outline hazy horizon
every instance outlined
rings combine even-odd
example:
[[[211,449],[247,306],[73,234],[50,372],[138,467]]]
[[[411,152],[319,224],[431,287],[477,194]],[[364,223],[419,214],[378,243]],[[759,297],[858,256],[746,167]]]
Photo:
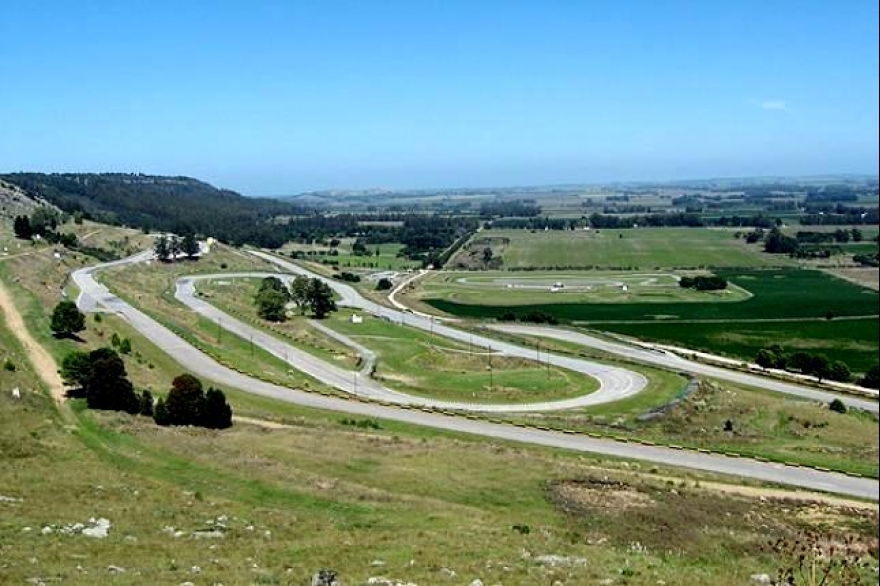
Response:
[[[7,170],[58,172],[110,171],[193,176],[247,195],[283,195],[333,189],[429,189],[673,181],[731,177],[879,174],[878,3],[746,2],[720,4],[669,0],[656,3],[577,4],[479,3],[414,4],[401,2],[298,5],[268,2],[252,6],[159,2],[123,5],[12,2],[0,25],[0,73],[9,91],[0,92],[0,166]]]

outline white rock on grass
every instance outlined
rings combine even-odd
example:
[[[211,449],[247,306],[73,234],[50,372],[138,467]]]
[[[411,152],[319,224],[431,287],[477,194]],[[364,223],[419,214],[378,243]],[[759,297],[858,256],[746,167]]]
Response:
[[[565,556],[551,554],[547,555],[542,555],[534,558],[536,562],[554,567],[559,566],[582,566],[587,564],[588,562],[587,558],[571,556]]]
[[[752,574],[750,577],[752,583],[762,585],[768,585],[772,584],[772,579],[768,574],[764,573],[760,573],[756,574]]]
[[[91,527],[86,527],[81,530],[81,534],[89,537],[102,539],[107,537],[109,533],[111,525],[110,521],[105,518],[93,519],[88,520],[94,525]]]

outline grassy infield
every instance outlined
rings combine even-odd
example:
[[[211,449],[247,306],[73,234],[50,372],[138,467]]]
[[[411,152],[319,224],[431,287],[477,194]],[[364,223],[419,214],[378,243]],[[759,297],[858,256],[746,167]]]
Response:
[[[782,563],[763,552],[761,546],[773,537],[816,524],[817,518],[870,539],[877,531],[877,514],[794,503],[760,502],[752,498],[723,497],[680,479],[674,492],[662,477],[629,474],[630,466],[578,457],[559,452],[478,441],[387,422],[369,433],[339,425],[337,416],[229,392],[237,413],[272,413],[296,429],[269,432],[241,424],[224,433],[158,429],[147,421],[105,413],[57,414],[39,388],[11,334],[3,330],[4,354],[19,366],[14,373],[4,372],[0,408],[0,443],[4,469],[0,493],[24,500],[0,504],[0,532],[4,546],[3,579],[15,583],[31,578],[88,584],[104,580],[112,563],[128,570],[113,575],[113,583],[303,583],[314,569],[328,565],[342,571],[348,583],[359,584],[369,576],[384,575],[425,584],[483,579],[486,583],[529,584],[546,582],[591,583],[609,577],[624,583],[742,584],[752,572],[771,571]],[[99,345],[113,330],[132,337],[137,356],[127,361],[137,385],[162,385],[180,369],[114,319],[105,318],[98,326],[90,319],[85,345]],[[46,331],[44,308],[54,292],[26,281],[14,289],[35,333]],[[114,523],[109,539],[41,533],[42,526],[83,521],[92,516],[106,516]],[[57,276],[45,260],[15,267],[3,265],[3,277],[39,275],[49,283]],[[585,565],[547,567],[534,557],[543,554],[586,556]],[[190,532],[211,527],[221,528],[224,538],[197,540]],[[69,346],[43,335],[43,341],[59,358]],[[22,401],[14,401],[6,391],[13,384],[27,390]],[[164,531],[166,525],[185,532],[176,539]],[[513,525],[530,526],[531,532],[513,531]],[[453,580],[441,567],[458,572]]]
[[[545,369],[531,361],[479,354],[479,348],[473,354],[466,344],[462,344],[412,328],[367,316],[362,324],[352,324],[348,319],[352,312],[344,309],[329,317],[324,324],[372,349],[378,356],[375,377],[390,387],[413,394],[446,400],[481,402],[525,402],[562,399],[588,393],[596,388],[595,379],[558,368]],[[205,283],[198,287],[205,297],[220,308],[255,317],[252,299],[257,287],[256,281],[243,281],[234,286]],[[275,326],[286,333],[303,331],[321,333],[305,324],[305,318],[296,317]],[[309,351],[306,337],[289,334],[291,343]]]

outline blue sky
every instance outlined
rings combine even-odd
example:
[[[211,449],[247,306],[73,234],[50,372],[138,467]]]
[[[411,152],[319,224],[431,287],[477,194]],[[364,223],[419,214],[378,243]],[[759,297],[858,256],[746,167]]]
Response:
[[[394,1],[320,2],[54,1],[5,0],[0,25],[0,170],[115,171],[193,175],[247,194],[283,194],[322,188],[484,186],[760,175],[878,172],[878,7],[876,1],[604,1],[466,2]]]

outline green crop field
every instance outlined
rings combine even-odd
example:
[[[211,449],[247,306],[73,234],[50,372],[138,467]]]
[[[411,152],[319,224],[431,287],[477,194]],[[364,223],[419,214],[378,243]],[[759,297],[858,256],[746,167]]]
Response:
[[[744,267],[789,266],[796,263],[784,255],[770,255],[762,252],[759,244],[748,245],[741,239],[734,238],[735,230],[694,228],[639,228],[623,230],[564,231],[492,230],[479,233],[473,238],[507,239],[507,243],[493,246],[494,256],[501,256],[503,269],[529,269],[579,267],[613,268],[632,267],[642,270],[676,267],[692,268],[711,267]]]
[[[716,272],[750,293],[751,297],[740,302],[726,303],[554,303],[511,305],[496,301],[498,296],[475,297],[474,303],[464,304],[440,298],[424,299],[425,304],[447,313],[465,317],[493,318],[511,312],[521,317],[535,311],[551,314],[560,320],[618,333],[751,360],[759,349],[770,344],[780,344],[791,351],[801,350],[826,353],[830,358],[842,360],[855,370],[863,371],[878,360],[878,318],[874,317],[841,321],[827,318],[849,316],[876,316],[878,311],[878,292],[816,270],[776,269],[771,270],[720,270]]]
[[[878,362],[878,336],[880,332],[878,318],[841,321],[767,322],[734,324],[724,323],[674,323],[602,324],[601,329],[638,338],[687,347],[691,349],[732,356],[751,361],[759,350],[774,344],[780,344],[789,352],[802,351],[810,353],[824,353],[832,360],[841,360],[857,372],[863,372]]]
[[[638,303],[616,304],[584,303],[549,303],[515,306],[516,313],[523,314],[536,310],[552,314],[561,320],[586,322],[678,320],[750,320],[790,318],[824,318],[830,310],[835,316],[855,316],[878,315],[878,293],[816,270],[774,269],[770,270],[719,270],[715,272],[753,295],[749,298],[737,303]],[[425,303],[449,314],[470,317],[496,317],[510,310],[508,306],[496,305],[496,296],[485,296],[479,304],[461,304],[442,299],[425,299]]]

